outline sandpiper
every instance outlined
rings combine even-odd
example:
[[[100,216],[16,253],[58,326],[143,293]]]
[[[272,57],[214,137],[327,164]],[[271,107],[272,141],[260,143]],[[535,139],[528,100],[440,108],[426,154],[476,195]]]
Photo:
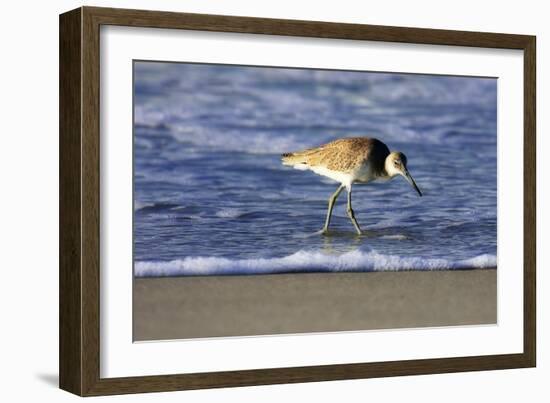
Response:
[[[316,173],[334,180],[341,184],[328,200],[328,211],[322,233],[327,234],[332,212],[336,200],[344,188],[347,190],[347,213],[358,234],[362,233],[353,211],[351,201],[352,187],[353,183],[366,183],[376,180],[387,180],[399,175],[403,176],[422,197],[421,192],[407,168],[407,158],[403,153],[395,151],[391,152],[384,142],[374,138],[360,137],[353,138],[341,138],[315,148],[311,148],[295,152],[282,154],[282,163],[300,170],[311,170]]]

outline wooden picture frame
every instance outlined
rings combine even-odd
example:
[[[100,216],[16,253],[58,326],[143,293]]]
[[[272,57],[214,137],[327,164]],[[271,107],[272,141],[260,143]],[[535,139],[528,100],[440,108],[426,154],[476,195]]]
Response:
[[[82,7],[60,15],[60,296],[60,388],[84,396],[304,382],[470,371],[533,367],[536,362],[536,310],[535,306],[536,206],[535,114],[536,108],[536,42],[534,36],[366,25],[240,17],[86,7]],[[523,353],[497,355],[313,366],[117,378],[100,378],[100,288],[99,265],[100,229],[99,115],[100,29],[102,25],[160,28],[327,38],[524,50],[524,258]]]

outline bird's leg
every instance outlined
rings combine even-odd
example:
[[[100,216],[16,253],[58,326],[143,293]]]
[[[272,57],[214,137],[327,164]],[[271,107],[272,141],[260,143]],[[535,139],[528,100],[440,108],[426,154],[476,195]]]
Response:
[[[347,197],[347,213],[353,224],[358,235],[361,235],[362,233],[358,223],[355,217],[351,202],[351,196],[352,194],[351,187],[349,187]]]
[[[322,231],[323,235],[327,233],[330,222],[334,204],[336,200],[344,188],[344,185],[340,185],[337,190],[333,193],[331,197],[329,198],[327,215],[324,227]]]

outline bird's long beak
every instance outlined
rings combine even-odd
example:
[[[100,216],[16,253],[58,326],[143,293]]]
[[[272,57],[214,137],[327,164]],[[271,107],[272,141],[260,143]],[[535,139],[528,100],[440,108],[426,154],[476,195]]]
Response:
[[[422,192],[421,192],[412,176],[406,168],[404,171],[404,176],[405,178],[417,192],[420,195],[418,196],[422,196]]]

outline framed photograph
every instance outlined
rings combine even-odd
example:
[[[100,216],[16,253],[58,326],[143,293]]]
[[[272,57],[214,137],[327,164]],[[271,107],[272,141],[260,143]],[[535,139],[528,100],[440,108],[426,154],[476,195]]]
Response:
[[[82,396],[534,367],[536,362],[535,287],[535,165],[535,36],[84,7],[60,15],[60,388]]]

